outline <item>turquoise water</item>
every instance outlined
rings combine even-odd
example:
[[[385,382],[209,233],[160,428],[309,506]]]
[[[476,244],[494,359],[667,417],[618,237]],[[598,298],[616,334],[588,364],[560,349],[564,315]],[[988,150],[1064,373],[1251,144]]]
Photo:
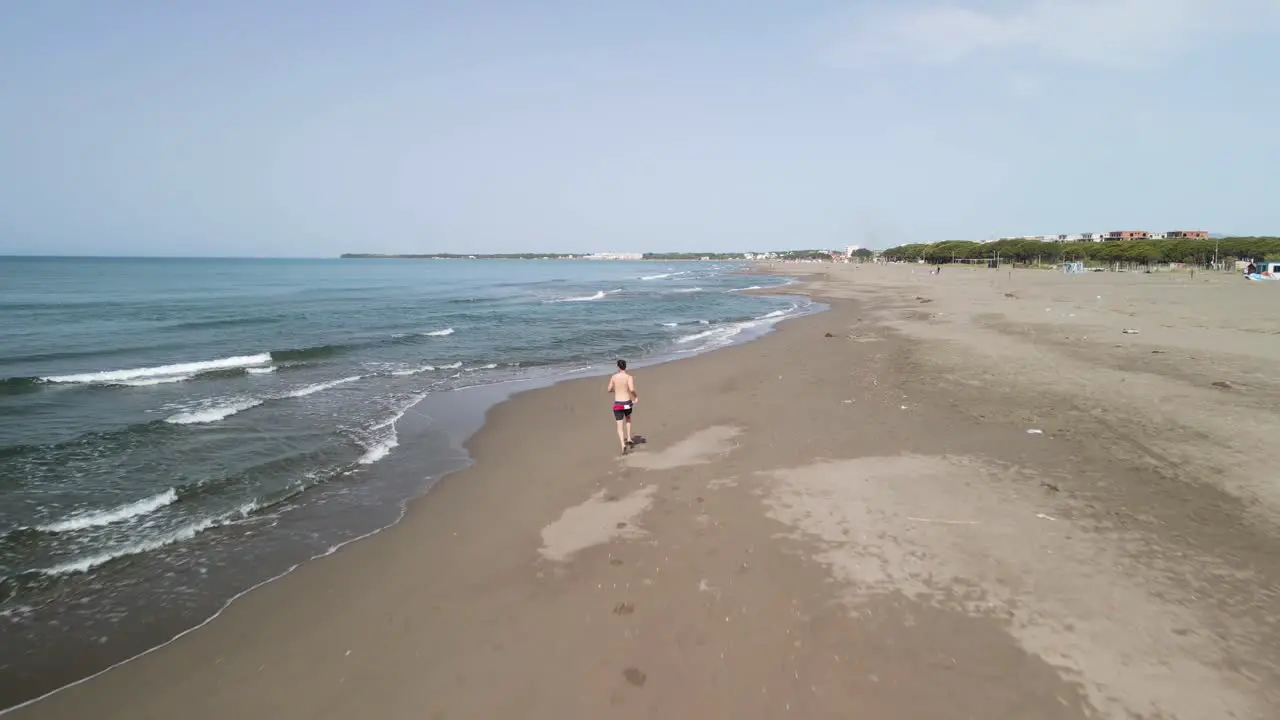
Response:
[[[403,501],[458,459],[456,443],[447,442],[449,416],[420,424],[409,438],[402,420],[426,396],[514,380],[542,381],[605,370],[614,358],[654,359],[714,349],[763,331],[776,321],[809,310],[803,299],[746,295],[743,288],[781,284],[781,279],[742,275],[734,264],[551,261],[0,259],[0,555],[0,622],[22,630],[27,650],[94,642],[114,648],[139,607],[167,607],[173,631],[199,620],[231,595],[301,560],[392,521]],[[77,627],[57,645],[35,628],[53,618]],[[7,654],[16,644],[0,652],[0,666],[25,664]]]

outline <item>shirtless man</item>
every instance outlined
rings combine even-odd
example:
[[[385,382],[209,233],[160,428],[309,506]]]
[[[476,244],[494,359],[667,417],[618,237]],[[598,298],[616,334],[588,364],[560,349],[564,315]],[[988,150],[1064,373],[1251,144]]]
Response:
[[[627,362],[621,359],[617,361],[618,372],[611,376],[608,383],[607,392],[613,393],[613,402],[612,406],[622,453],[625,454],[629,448],[633,446],[631,427],[631,417],[634,404],[638,401],[634,377],[626,372]]]

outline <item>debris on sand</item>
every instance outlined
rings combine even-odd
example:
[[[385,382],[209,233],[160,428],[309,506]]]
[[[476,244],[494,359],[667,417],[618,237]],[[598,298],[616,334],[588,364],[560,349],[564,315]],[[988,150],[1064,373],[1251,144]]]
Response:
[[[1130,328],[1124,328],[1122,331],[1123,334],[1130,335],[1137,335],[1140,331],[1136,329]]]
[[[647,679],[647,675],[642,671],[633,667],[627,667],[622,673],[627,682],[636,687],[642,687],[645,683]]]
[[[1212,383],[1212,386],[1222,389],[1226,389],[1229,390],[1235,387],[1228,381],[1216,381]]]

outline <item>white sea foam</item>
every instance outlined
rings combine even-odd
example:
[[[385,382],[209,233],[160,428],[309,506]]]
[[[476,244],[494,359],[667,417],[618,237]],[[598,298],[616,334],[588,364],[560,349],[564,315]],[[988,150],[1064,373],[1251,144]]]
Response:
[[[672,328],[670,327],[677,327],[679,323],[673,322],[665,322],[660,324],[664,327]]]
[[[726,328],[716,328],[714,329],[683,336],[674,340],[678,344],[685,344],[724,333]]]
[[[131,380],[127,380],[109,383],[112,385],[131,387],[144,387],[170,383],[181,382],[191,379],[196,375],[187,375],[165,376],[160,377],[142,378]]]
[[[549,302],[576,302],[593,301],[603,299],[609,295],[616,294],[622,292],[621,288],[608,291],[599,291],[589,296],[570,297],[557,299]]]
[[[409,376],[424,372],[434,371],[436,368],[430,365],[424,365],[419,367],[396,370],[391,372],[391,375],[396,376]]]
[[[215,360],[150,367],[45,377],[41,378],[44,382],[53,383],[88,384],[117,384],[128,381],[166,377],[188,376],[210,371],[249,367],[270,364],[271,356],[268,352],[254,355],[229,357]]]
[[[692,288],[686,288],[680,289],[673,291],[676,293],[691,293],[702,292],[704,288],[698,287]]]
[[[703,341],[696,346],[680,350],[681,353],[694,353],[719,348],[731,344],[738,335],[747,330],[773,325],[794,315],[800,306],[794,305],[787,309],[774,311],[747,321],[714,327],[710,329],[677,338],[674,342],[679,345],[689,345],[696,342]]]
[[[359,458],[358,463],[364,465],[370,465],[376,463],[387,456],[392,450],[398,446],[398,438],[393,431],[390,437],[379,441],[373,445]]]
[[[371,465],[386,457],[391,451],[398,447],[398,436],[395,425],[406,412],[425,397],[427,393],[422,393],[413,397],[397,412],[389,419],[372,427],[371,431],[380,433],[376,440],[366,447],[366,451],[356,462],[362,465]]]
[[[216,422],[235,414],[262,404],[262,400],[254,398],[247,398],[226,403],[182,412],[166,418],[165,422],[178,425],[201,424]]]
[[[443,329],[422,333],[423,336],[432,337],[440,337],[452,335],[455,332],[453,328],[447,328]]]
[[[462,367],[462,361],[440,366],[440,369],[448,370],[457,369]]]
[[[95,554],[39,571],[42,575],[55,576],[86,572],[118,558],[149,552],[179,542],[189,540],[201,532],[224,522],[226,518],[205,518],[166,534],[149,538],[118,548]]]
[[[273,373],[277,370],[277,366],[271,365],[272,366],[260,367],[253,367],[246,369],[249,374],[261,375]]]
[[[159,494],[117,507],[108,509],[76,514],[55,522],[35,528],[41,532],[56,533],[69,532],[116,523],[153,512],[176,501],[177,497],[176,491],[171,488]]]
[[[642,276],[638,279],[647,281],[652,280],[663,279],[683,274],[683,273],[669,272],[671,273],[666,273],[647,276]]]
[[[747,287],[732,289],[725,291],[729,293],[742,292],[752,290],[759,290],[764,289],[762,286],[755,285]]]
[[[707,320],[697,320],[698,324],[705,325],[709,325],[711,321]]]
[[[681,351],[695,353],[726,346],[732,342],[735,337],[750,326],[747,322],[713,328],[710,330],[676,339],[677,344],[687,344],[699,341],[704,341],[698,346]]]
[[[474,372],[484,370],[496,369],[498,366],[494,363],[490,363],[485,365],[465,369],[465,372]]]
[[[314,384],[302,387],[285,394],[284,397],[291,398],[299,398],[304,397],[344,384],[361,379],[362,376],[356,375],[332,381]]]
[[[18,605],[3,609],[0,609],[0,619],[4,619],[13,622],[18,622],[26,615],[31,612],[34,608],[24,605]]]

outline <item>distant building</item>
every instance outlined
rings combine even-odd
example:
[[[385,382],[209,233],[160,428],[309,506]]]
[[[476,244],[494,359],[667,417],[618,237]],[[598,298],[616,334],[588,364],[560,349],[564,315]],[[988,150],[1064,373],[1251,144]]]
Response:
[[[1009,241],[1062,242],[1093,242],[1177,239],[1207,239],[1209,235],[1208,231],[1198,230],[1180,230],[1164,232],[1153,232],[1137,230],[1121,230],[1122,231],[1076,233],[1072,234],[1003,236],[992,240],[985,240],[981,242]]]
[[[608,252],[602,253],[594,253],[584,256],[584,259],[593,260],[642,260],[644,256],[643,253]]]
[[[847,257],[851,257],[860,249],[860,245],[850,245],[846,247],[844,255]]]
[[[1124,230],[1120,231],[1111,231],[1107,233],[1106,241],[1123,241],[1144,240],[1149,238],[1149,234],[1147,231],[1133,230]]]

